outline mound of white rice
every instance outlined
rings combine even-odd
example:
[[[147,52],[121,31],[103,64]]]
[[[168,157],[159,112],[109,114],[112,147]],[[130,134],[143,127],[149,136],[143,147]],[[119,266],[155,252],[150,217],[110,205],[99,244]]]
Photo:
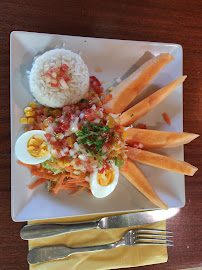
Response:
[[[62,107],[68,104],[74,104],[84,98],[89,88],[89,74],[87,66],[79,55],[69,50],[61,49],[55,49],[46,52],[42,55],[38,57],[35,61],[31,70],[29,81],[31,91],[37,101],[41,104],[50,107]],[[51,84],[46,81],[42,75],[46,73],[50,68],[59,68],[65,63],[68,67],[66,73],[70,80],[63,85],[59,83],[58,87],[52,87]]]

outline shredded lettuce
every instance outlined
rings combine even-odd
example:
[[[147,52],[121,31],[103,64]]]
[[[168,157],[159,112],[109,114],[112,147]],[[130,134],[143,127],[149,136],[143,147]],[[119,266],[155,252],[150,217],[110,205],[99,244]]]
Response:
[[[56,157],[55,159],[52,155],[51,158],[43,162],[42,161],[42,165],[41,163],[42,167],[53,172],[54,175],[61,173],[62,173],[66,170],[60,169],[58,169],[54,168],[54,166],[47,163],[49,162],[57,164],[56,161]]]

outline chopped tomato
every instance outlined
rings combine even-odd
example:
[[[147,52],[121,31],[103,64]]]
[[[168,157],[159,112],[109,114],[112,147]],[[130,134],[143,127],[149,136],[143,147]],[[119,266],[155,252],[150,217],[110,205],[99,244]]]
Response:
[[[79,160],[75,162],[76,166],[82,165],[81,164],[81,160],[80,162]]]
[[[69,112],[67,113],[71,112],[71,107],[68,105],[67,105],[62,108],[64,112]]]
[[[58,87],[60,85],[57,83],[55,84],[51,83],[51,87]]]
[[[62,77],[66,82],[70,80],[70,79],[65,73]]]
[[[45,133],[45,136],[48,142],[49,142],[52,136],[51,134],[47,133]]]
[[[99,94],[103,92],[103,88],[101,87],[101,83],[99,81],[95,76],[91,76],[90,79],[90,84],[93,89],[94,89],[97,94]]]
[[[92,110],[91,108],[87,110],[84,116],[84,120],[88,121],[89,122],[94,120],[98,118],[99,118],[98,115],[99,109],[97,108],[94,110]]]
[[[60,129],[63,131],[67,131],[69,127],[64,124],[60,124]]]
[[[60,71],[59,75],[58,73],[56,79],[59,80],[62,78],[65,73],[62,71]]]
[[[79,129],[80,131],[82,126],[80,122],[78,125],[78,131]]]
[[[62,131],[60,130],[62,129],[58,128],[53,131],[56,133],[60,133]]]
[[[147,126],[145,124],[139,123],[138,126],[138,128],[143,129],[147,129]]]
[[[103,174],[105,170],[104,166],[103,168],[97,171],[101,174]]]
[[[101,84],[99,80],[94,76],[90,76],[90,83],[95,82],[96,82],[97,86],[101,86]]]
[[[171,121],[167,113],[163,113],[163,116],[165,121],[169,126],[171,123]]]
[[[109,141],[104,144],[108,151],[110,149],[111,145],[111,143]]]
[[[94,171],[93,167],[89,165],[87,165],[86,168],[87,171],[91,173],[95,172]]]
[[[64,72],[65,71],[69,68],[66,64],[63,64],[60,69],[60,70]]]

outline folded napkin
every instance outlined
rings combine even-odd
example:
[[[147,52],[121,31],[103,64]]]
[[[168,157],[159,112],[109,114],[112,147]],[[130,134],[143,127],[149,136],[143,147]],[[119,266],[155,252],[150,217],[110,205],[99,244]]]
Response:
[[[112,269],[132,267],[162,263],[166,262],[168,258],[166,246],[146,246],[132,246],[128,247],[124,246],[104,251],[91,252],[74,254],[66,258],[61,260],[48,262],[36,265],[30,266],[30,270],[87,270],[85,269],[91,270]],[[100,245],[114,242],[120,239],[127,230],[128,232],[128,228],[120,228],[122,229],[96,230],[96,229],[65,234],[58,236],[33,240],[29,240],[29,249],[31,249],[39,246],[50,245],[67,245],[71,247],[87,246],[96,245]],[[104,216],[102,215],[87,216],[55,219],[36,221],[28,222],[31,224],[55,222],[59,223],[72,222],[79,222],[101,218]],[[166,222],[164,221],[149,225],[139,226],[131,228],[145,228],[166,229]]]

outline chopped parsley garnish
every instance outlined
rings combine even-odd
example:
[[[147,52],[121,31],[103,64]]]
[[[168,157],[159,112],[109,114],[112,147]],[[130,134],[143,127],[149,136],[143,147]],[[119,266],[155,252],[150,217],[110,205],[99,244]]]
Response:
[[[58,126],[59,123],[59,119],[57,118],[56,117],[55,122]]]
[[[131,114],[130,117],[133,117],[134,115],[135,114]]]
[[[104,147],[105,142],[107,142],[109,137],[108,138],[109,133],[111,133],[110,129],[108,125],[104,126],[97,125],[89,123],[86,125],[82,126],[80,131],[77,132],[77,136],[78,144],[83,144],[85,148],[87,153],[91,153],[94,156],[100,161],[100,157],[103,155],[102,150],[103,145]]]
[[[74,154],[82,154],[82,152],[80,151],[78,151]]]
[[[85,99],[81,99],[80,103],[81,102],[82,103],[87,102],[85,103],[89,103],[89,101]]]

